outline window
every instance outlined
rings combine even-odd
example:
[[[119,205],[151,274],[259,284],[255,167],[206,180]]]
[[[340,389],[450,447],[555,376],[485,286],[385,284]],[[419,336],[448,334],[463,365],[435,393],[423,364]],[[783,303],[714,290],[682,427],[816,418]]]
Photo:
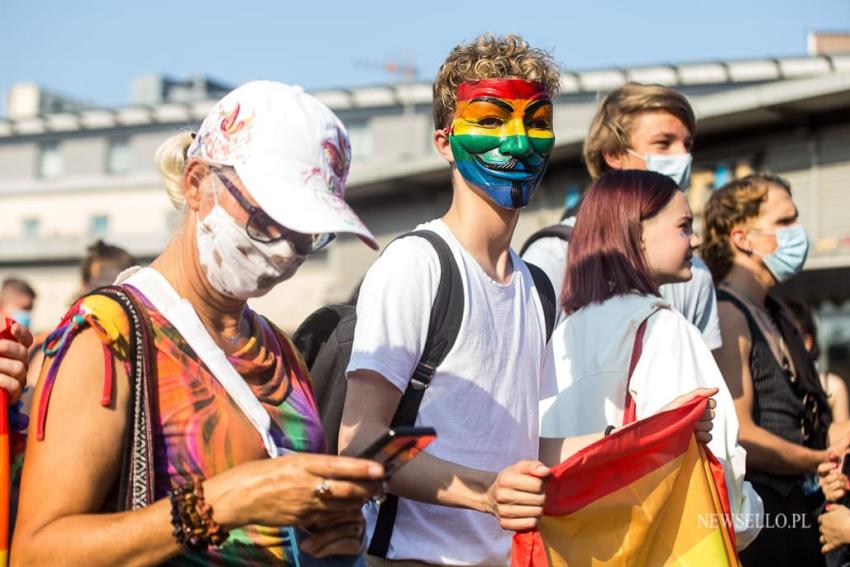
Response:
[[[720,163],[715,166],[714,173],[714,183],[713,188],[718,189],[735,178],[734,173],[727,163]]]
[[[120,174],[127,173],[131,167],[131,155],[129,139],[125,137],[123,138],[114,138],[109,140],[109,144],[107,150],[107,172],[111,174]]]
[[[63,172],[63,166],[62,157],[58,141],[45,142],[41,144],[38,165],[38,177],[45,179],[52,179],[61,176]]]
[[[572,184],[568,186],[564,204],[564,208],[568,210],[576,208],[580,204],[582,196],[581,186],[576,184]]]
[[[91,237],[100,238],[106,237],[109,229],[109,218],[105,215],[95,215],[90,218],[89,233]]]
[[[33,218],[27,218],[22,221],[22,238],[26,240],[30,240],[37,239],[39,235],[40,223],[39,219]]]
[[[351,146],[353,159],[358,159],[369,158],[373,153],[371,133],[367,124],[356,124],[351,126],[347,129]]]

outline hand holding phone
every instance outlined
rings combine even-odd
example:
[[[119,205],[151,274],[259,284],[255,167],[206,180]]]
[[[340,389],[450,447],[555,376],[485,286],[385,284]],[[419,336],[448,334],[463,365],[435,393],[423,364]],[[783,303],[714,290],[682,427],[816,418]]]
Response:
[[[396,427],[390,429],[383,435],[358,455],[359,458],[370,459],[380,463],[384,466],[386,478],[390,476],[402,466],[411,460],[436,439],[436,431],[431,427]]]
[[[842,474],[850,479],[850,453],[846,453],[842,456],[840,468]]]

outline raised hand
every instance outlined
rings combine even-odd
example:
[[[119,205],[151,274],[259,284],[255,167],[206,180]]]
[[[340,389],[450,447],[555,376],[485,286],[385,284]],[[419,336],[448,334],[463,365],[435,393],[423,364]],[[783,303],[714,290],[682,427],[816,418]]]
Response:
[[[716,407],[716,401],[711,397],[718,393],[719,388],[699,388],[678,397],[664,407],[661,411],[671,410],[681,406],[689,402],[698,396],[709,397],[708,403],[704,412],[695,428],[695,433],[697,440],[701,443],[706,444],[710,442],[712,438],[710,431],[713,429],[713,420],[715,416],[714,408]]]
[[[10,405],[16,403],[20,396],[26,383],[29,356],[28,349],[33,341],[33,337],[26,327],[18,323],[14,323],[10,328],[0,332],[0,387],[8,392]]]

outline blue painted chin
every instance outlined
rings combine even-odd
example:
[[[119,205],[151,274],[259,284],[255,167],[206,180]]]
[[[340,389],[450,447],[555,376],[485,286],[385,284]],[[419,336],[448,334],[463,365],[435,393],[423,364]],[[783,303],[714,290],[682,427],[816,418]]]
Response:
[[[485,166],[477,157],[471,160],[458,160],[456,163],[459,171],[466,181],[481,189],[493,202],[502,207],[512,209],[524,208],[529,202],[532,194],[540,184],[547,167],[548,159],[539,168],[532,170],[526,170],[521,161],[510,169],[500,170]]]

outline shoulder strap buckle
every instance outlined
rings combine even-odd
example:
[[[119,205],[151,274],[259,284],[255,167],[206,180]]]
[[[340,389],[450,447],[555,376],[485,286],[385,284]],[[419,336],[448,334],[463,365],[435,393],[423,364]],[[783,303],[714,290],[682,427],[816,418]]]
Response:
[[[420,361],[415,368],[410,381],[410,387],[415,390],[423,390],[428,387],[436,371],[436,366],[435,366],[424,361]]]

